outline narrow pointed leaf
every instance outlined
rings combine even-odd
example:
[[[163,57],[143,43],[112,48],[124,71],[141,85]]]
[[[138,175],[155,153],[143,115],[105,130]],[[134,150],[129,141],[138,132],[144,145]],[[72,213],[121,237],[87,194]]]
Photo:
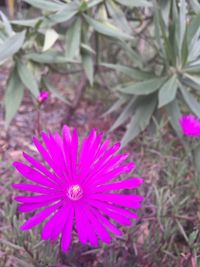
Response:
[[[186,29],[186,14],[187,10],[186,5],[186,0],[180,0],[180,6],[179,23],[179,32],[178,30],[179,35],[178,42],[179,52],[181,52],[184,38]]]
[[[66,7],[60,10],[54,14],[50,14],[43,23],[45,26],[50,28],[51,27],[59,23],[62,23],[67,21],[73,18],[78,12],[78,5],[75,4],[77,3],[72,2],[67,5],[64,6]]]
[[[32,94],[36,97],[39,95],[39,90],[38,85],[35,78],[34,77],[32,73],[25,64],[24,64],[19,61],[17,63],[17,70],[20,78],[24,85],[29,89]]]
[[[131,83],[127,86],[123,88],[118,89],[118,91],[122,92],[126,94],[141,95],[147,95],[152,93],[158,90],[162,85],[165,82],[166,78],[167,77],[164,77],[160,78],[154,78],[146,80],[141,82],[137,82]]]
[[[126,39],[124,40],[130,39],[134,39],[131,36],[125,33],[124,33],[117,28],[111,24],[107,22],[100,22],[92,18],[85,14],[83,14],[84,18],[86,19],[87,23],[91,25],[95,30],[96,31],[102,34],[113,38],[120,39]]]
[[[196,116],[200,118],[200,104],[192,94],[182,85],[181,87],[180,85],[180,89],[184,99],[186,103],[190,109]]]
[[[24,86],[21,81],[19,77],[16,69],[14,68],[10,75],[10,77],[7,84],[5,95],[5,124],[7,128],[8,126],[15,115],[21,103],[23,97],[24,91]]]
[[[120,7],[111,0],[109,0],[105,2],[107,9],[115,24],[120,29],[125,32],[131,35],[132,33],[132,29],[131,29],[127,20],[125,16],[125,14]]]
[[[72,62],[62,53],[57,51],[51,50],[49,50],[43,53],[31,53],[26,55],[26,58],[33,61],[38,63],[51,64],[63,63]]]
[[[154,75],[151,73],[147,72],[139,70],[140,69],[133,68],[126,66],[118,64],[102,63],[101,62],[101,66],[106,66],[104,67],[110,68],[117,71],[118,72],[122,73],[131,78],[137,80],[141,80],[150,78]]]
[[[132,116],[134,112],[135,101],[136,103],[135,98],[132,97],[132,98],[127,105],[123,110],[117,119],[112,126],[110,130],[111,131],[112,131],[117,128],[125,122],[126,122],[127,119],[130,118],[131,114]]]
[[[140,96],[140,104],[138,104],[138,107],[129,124],[127,128],[127,130],[123,138],[121,144],[123,148],[128,142],[132,140],[142,131],[147,127],[149,123],[156,106],[157,100],[154,94],[150,96]]]
[[[14,32],[13,32],[10,22],[6,16],[1,10],[0,12],[0,16],[2,20],[5,27],[6,32],[10,38],[12,36]]]
[[[37,8],[40,9],[47,11],[57,11],[65,7],[65,4],[62,3],[57,1],[43,0],[22,0],[25,2],[31,5],[32,6]]]
[[[185,74],[186,79],[187,78],[199,86],[199,91],[200,89],[200,77],[196,75],[193,75]]]
[[[167,104],[173,101],[175,98],[178,86],[177,84],[176,75],[173,75],[170,79],[165,82],[161,88],[160,88],[158,97],[159,101],[158,108],[162,107]]]
[[[82,59],[83,67],[88,78],[91,85],[93,85],[94,68],[93,63],[93,59],[91,54],[86,52],[83,52],[81,55]]]
[[[179,137],[181,137],[182,136],[180,127],[179,122],[180,119],[182,115],[179,108],[177,101],[178,100],[175,100],[171,102],[165,106],[166,110],[167,111],[169,120],[173,128]]]
[[[8,38],[4,43],[0,45],[0,63],[7,59],[11,57],[16,53],[17,53],[22,46],[24,42],[25,36],[25,31],[18,33]]]
[[[124,5],[128,7],[151,7],[152,5],[151,3],[145,0],[117,0],[115,1],[122,5]]]
[[[67,32],[66,39],[66,46],[67,44],[66,50],[66,54],[67,58],[71,59],[74,58],[74,57],[80,46],[81,27],[81,20],[79,17],[69,29]]]

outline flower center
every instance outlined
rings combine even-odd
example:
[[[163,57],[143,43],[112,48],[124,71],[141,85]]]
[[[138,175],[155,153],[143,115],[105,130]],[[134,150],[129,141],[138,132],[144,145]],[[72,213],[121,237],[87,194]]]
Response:
[[[67,192],[67,196],[72,200],[75,201],[80,199],[80,197],[81,199],[83,195],[83,191],[81,187],[77,184],[73,185],[72,185],[68,188]]]

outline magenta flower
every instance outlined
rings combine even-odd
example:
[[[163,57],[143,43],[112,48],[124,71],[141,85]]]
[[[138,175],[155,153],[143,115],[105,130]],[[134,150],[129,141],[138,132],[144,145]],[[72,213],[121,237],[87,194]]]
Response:
[[[188,136],[192,136],[197,137],[195,136],[200,136],[200,121],[192,115],[185,115],[187,116],[182,116],[180,119],[180,123],[182,130],[183,134]]]
[[[48,91],[41,91],[38,97],[37,96],[37,101],[40,103],[42,103],[46,101],[48,99],[49,95]]]
[[[79,240],[84,244],[89,243],[93,246],[98,246],[98,238],[106,243],[110,243],[111,239],[110,232],[117,235],[122,235],[122,233],[118,228],[110,219],[122,225],[131,225],[131,219],[137,219],[137,214],[126,208],[132,208],[136,209],[140,208],[143,197],[138,195],[115,194],[114,190],[129,189],[139,187],[143,181],[141,178],[132,178],[115,182],[108,182],[124,173],[130,172],[134,167],[134,163],[123,163],[128,158],[128,154],[121,154],[115,155],[120,146],[118,143],[109,147],[109,140],[102,141],[103,135],[93,130],[83,142],[79,150],[78,147],[78,136],[75,128],[71,135],[68,127],[64,125],[62,137],[58,133],[52,134],[41,133],[45,147],[34,137],[33,141],[40,154],[50,168],[49,170],[43,163],[24,153],[24,157],[32,166],[30,167],[24,163],[16,162],[12,165],[27,179],[35,183],[31,184],[22,183],[13,185],[14,188],[24,191],[28,191],[38,194],[29,196],[17,196],[16,201],[20,202],[19,209],[20,212],[32,212],[38,209],[43,208],[39,212],[25,222],[21,227],[22,230],[28,230],[48,219],[43,228],[41,235],[42,239],[47,240],[56,240],[61,234],[61,247],[62,251],[67,251],[71,241],[71,236],[74,223],[75,224]]]

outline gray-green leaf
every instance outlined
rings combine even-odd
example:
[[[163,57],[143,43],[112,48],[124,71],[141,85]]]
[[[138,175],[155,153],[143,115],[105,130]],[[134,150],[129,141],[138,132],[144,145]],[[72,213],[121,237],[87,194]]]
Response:
[[[51,12],[57,11],[64,8],[65,6],[65,4],[61,2],[56,1],[44,0],[22,0],[25,2],[31,5],[32,6],[37,8],[40,9],[47,11],[53,11]]]
[[[88,23],[89,24],[98,32],[102,34],[113,38],[120,39],[126,39],[124,40],[130,39],[134,39],[131,36],[125,33],[124,33],[117,28],[115,26],[108,23],[102,22],[97,21],[85,14],[83,14],[84,17]]]
[[[39,90],[38,85],[35,78],[34,77],[32,73],[25,64],[22,63],[18,61],[17,64],[17,70],[20,78],[24,85],[29,89],[32,94],[36,97],[39,95]]]
[[[43,53],[31,53],[26,55],[26,58],[35,62],[47,64],[51,64],[64,63],[71,62],[67,57],[60,52],[52,50],[49,50]]]
[[[121,143],[123,148],[130,140],[132,140],[142,131],[147,127],[149,123],[153,113],[154,112],[157,100],[154,94],[150,96],[141,96],[139,97],[140,103],[138,103],[138,107],[129,124],[126,132],[123,138]]]
[[[119,4],[127,6],[132,8],[133,7],[151,7],[152,5],[151,3],[145,0],[117,0],[115,1],[119,3]]]
[[[21,81],[15,68],[11,73],[7,85],[5,95],[5,124],[7,128],[8,126],[15,115],[21,103],[23,96],[24,90],[24,86]]]
[[[166,81],[160,89],[159,92],[158,98],[159,102],[158,106],[159,108],[162,107],[167,104],[173,101],[175,98],[178,86],[177,84],[176,75],[174,75]]]
[[[186,88],[182,85],[179,86],[179,87],[183,96],[184,99],[186,103],[191,110],[196,116],[200,118],[200,104],[187,89],[188,88]]]
[[[122,92],[127,94],[140,95],[147,95],[152,93],[158,90],[162,85],[165,82],[166,78],[167,77],[163,77],[161,78],[154,78],[146,80],[141,82],[137,82],[131,83],[126,87],[119,88],[118,90]]]
[[[169,120],[173,128],[179,137],[181,137],[182,136],[180,127],[179,122],[180,119],[182,115],[179,108],[177,101],[178,100],[175,100],[171,102],[165,106],[166,110],[167,111]]]
[[[67,32],[66,39],[66,46],[67,44],[66,51],[66,57],[70,59],[75,58],[73,57],[77,54],[76,53],[80,47],[80,43],[81,29],[81,21],[80,16],[69,29]]]
[[[139,70],[140,69],[133,68],[126,66],[118,64],[102,63],[99,65],[107,67],[122,73],[133,79],[137,80],[141,80],[150,78],[154,75],[151,73],[147,72]]]
[[[17,53],[22,46],[24,42],[25,36],[25,31],[23,31],[18,33],[8,38],[4,43],[0,45],[0,63],[11,57],[16,53]]]
[[[91,85],[93,85],[94,68],[93,63],[93,59],[91,54],[86,52],[82,52],[81,56],[82,58],[83,67],[88,78]]]

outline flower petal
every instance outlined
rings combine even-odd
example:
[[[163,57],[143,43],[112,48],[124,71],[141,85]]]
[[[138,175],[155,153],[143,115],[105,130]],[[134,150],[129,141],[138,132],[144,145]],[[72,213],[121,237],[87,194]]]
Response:
[[[54,201],[59,200],[60,195],[58,194],[54,194],[50,195],[45,195],[29,196],[19,196],[15,197],[15,200],[19,202],[28,203],[39,203],[45,201],[50,201],[50,200]]]
[[[53,161],[54,170],[58,175],[60,177],[65,177],[66,175],[66,168],[63,153],[62,155],[62,150],[61,148],[55,140],[53,136],[51,134],[47,135],[46,133],[42,132],[42,137],[44,141],[46,147]]]
[[[54,182],[58,184],[60,184],[59,178],[52,173],[43,165],[38,161],[37,160],[33,158],[29,155],[25,153],[23,153],[24,158],[38,170],[53,181]]]
[[[98,211],[96,209],[92,208],[91,209],[92,211],[101,223],[103,225],[111,232],[117,235],[120,235],[120,237],[123,233],[113,224]]]
[[[93,175],[92,179],[86,183],[90,183],[92,185],[99,185],[104,183],[115,178],[115,177],[119,176],[123,173],[127,173],[131,171],[135,166],[135,164],[133,163],[127,163],[120,166],[118,167],[104,175],[100,174],[97,173],[97,175]]]
[[[55,213],[47,222],[44,226],[41,235],[43,240],[49,240],[47,239],[55,240],[57,239],[65,224],[67,220],[68,210],[68,209],[67,205],[65,205]]]
[[[39,208],[47,206],[45,207],[49,206],[48,205],[53,203],[54,202],[56,201],[52,200],[47,200],[49,201],[45,201],[41,203],[30,203],[20,204],[18,208],[18,211],[23,212],[30,212],[34,211]]]
[[[55,193],[58,192],[54,189],[51,189],[35,185],[30,184],[26,184],[20,183],[22,184],[15,184],[11,185],[13,186],[13,188],[24,191],[27,191],[40,193],[47,194],[52,193],[50,194]]]
[[[61,239],[61,250],[64,252],[66,252],[68,249],[70,245],[71,239],[72,229],[73,225],[74,213],[74,209],[71,205],[71,207],[69,207],[67,217],[68,218],[67,222],[66,222],[64,227],[63,232]]]
[[[140,202],[144,199],[143,197],[138,195],[134,195],[112,194],[107,194],[101,193],[103,194],[94,194],[89,197],[92,199],[100,200],[106,202],[111,202],[114,204],[120,205],[125,207],[132,208],[136,209],[141,207],[141,203]]]
[[[88,240],[90,244],[95,247],[98,245],[98,240],[95,232],[94,231],[92,226],[88,219],[85,215],[84,209],[83,205],[79,205],[79,207],[76,207],[76,227],[78,234],[79,239],[81,243],[86,244]]]
[[[102,185],[98,186],[95,190],[95,192],[104,192],[112,190],[114,190],[129,189],[138,187],[143,183],[143,179],[139,178],[132,178],[122,181],[109,184]]]
[[[90,205],[95,206],[93,207],[98,208],[104,213],[112,219],[119,223],[120,224],[125,225],[129,225],[131,224],[131,220],[125,217],[123,216],[125,215],[120,214],[117,212],[116,211],[114,206],[112,204],[112,209],[109,209],[109,206],[108,206],[101,202],[93,200],[91,201],[90,199]],[[133,217],[134,219],[135,215],[134,218],[132,215],[131,219]]]
[[[13,165],[23,176],[30,180],[34,182],[45,186],[48,187],[56,189],[58,188],[57,184],[56,184],[49,179],[48,178],[32,168],[20,162],[14,162]]]
[[[32,228],[43,221],[48,217],[62,205],[62,202],[59,202],[41,211],[32,217],[28,220],[20,227],[22,231],[23,230],[27,230]]]
[[[105,228],[105,227],[100,224],[97,217],[95,217],[91,210],[91,208],[90,210],[88,206],[86,209],[85,207],[85,213],[88,218],[94,229],[94,230],[101,240],[108,244],[110,243],[111,239],[110,235],[109,234]]]

